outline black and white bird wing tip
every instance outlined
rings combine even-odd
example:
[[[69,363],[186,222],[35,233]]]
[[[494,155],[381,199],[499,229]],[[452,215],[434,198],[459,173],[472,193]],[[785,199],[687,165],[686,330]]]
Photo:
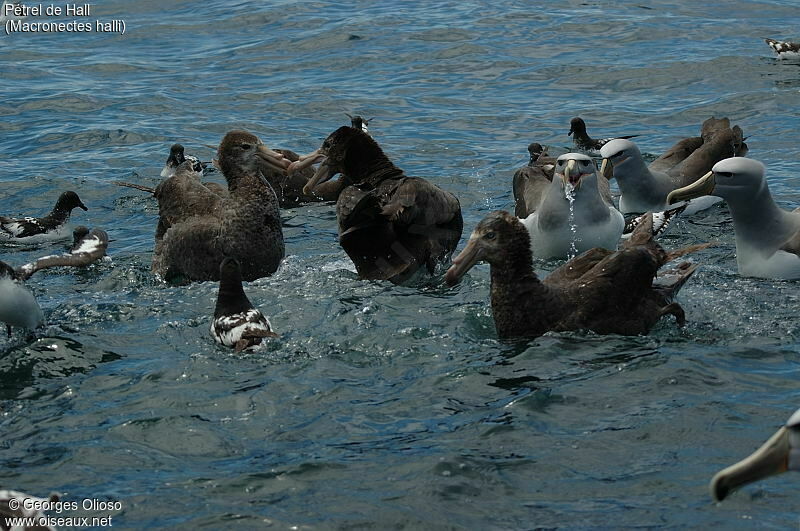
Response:
[[[685,210],[690,202],[684,202],[673,207],[667,209],[661,212],[657,212],[653,213],[653,236],[657,238],[663,234],[669,227],[674,219]],[[633,232],[645,219],[646,213],[627,220],[624,228],[622,238],[625,239],[629,238]]]

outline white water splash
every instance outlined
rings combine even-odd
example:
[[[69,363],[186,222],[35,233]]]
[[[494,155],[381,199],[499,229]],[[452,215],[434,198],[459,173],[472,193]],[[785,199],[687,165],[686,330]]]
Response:
[[[567,259],[571,259],[578,255],[577,243],[580,241],[577,236],[577,225],[575,221],[574,204],[575,200],[575,196],[574,194],[575,188],[571,183],[567,182],[564,189],[565,197],[569,202],[569,218],[568,216],[569,229],[571,233],[570,244]]]

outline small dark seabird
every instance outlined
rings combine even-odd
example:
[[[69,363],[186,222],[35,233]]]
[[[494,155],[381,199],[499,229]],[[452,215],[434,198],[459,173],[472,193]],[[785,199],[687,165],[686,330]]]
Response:
[[[11,336],[11,327],[15,326],[34,330],[43,323],[43,314],[33,295],[25,286],[23,282],[42,269],[60,266],[83,267],[100,259],[105,255],[108,244],[108,236],[105,231],[98,229],[90,230],[84,226],[79,226],[73,231],[74,242],[70,252],[59,255],[45,256],[15,269],[4,262],[0,261],[0,321],[6,322],[8,335]]]
[[[167,281],[192,281],[219,280],[220,264],[225,256],[236,258],[240,264],[243,278],[248,281],[270,275],[276,271],[285,252],[278,201],[274,191],[261,175],[260,167],[265,163],[279,172],[290,164],[282,155],[268,148],[254,135],[245,131],[231,131],[223,138],[218,150],[217,162],[227,182],[229,195],[221,198],[198,183],[184,182],[173,189],[156,190],[161,217],[169,217],[163,225],[159,221],[159,229],[166,229],[160,239],[157,231],[152,270]],[[162,200],[178,206],[168,208],[166,214],[162,214]],[[170,216],[175,212],[180,212],[174,218]]]
[[[595,248],[572,259],[554,271],[542,282],[533,271],[530,236],[519,219],[504,211],[496,211],[484,218],[474,230],[466,246],[453,262],[445,277],[447,284],[454,285],[476,262],[485,261],[490,264],[492,311],[498,335],[503,338],[540,336],[548,331],[591,330],[598,334],[644,335],[664,315],[673,314],[680,326],[685,322],[684,310],[672,299],[698,266],[685,262],[664,277],[675,276],[670,282],[652,283],[660,267],[669,261],[690,252],[706,247],[706,243],[667,253],[653,238],[651,216],[641,224],[619,252]]]
[[[224,258],[220,266],[220,281],[217,301],[213,319],[210,329],[211,334],[218,343],[233,348],[237,352],[261,343],[264,337],[279,337],[272,329],[270,321],[258,309],[254,308],[244,292],[242,285],[242,278],[239,263],[233,258]]]
[[[710,485],[711,494],[714,500],[718,502],[723,500],[730,494],[744,485],[775,475],[788,471],[800,471],[800,408],[792,415],[783,427],[774,434],[757,450],[747,458],[724,469],[716,474],[712,479]]]
[[[515,201],[515,213],[518,217],[525,218],[535,210],[552,181],[555,159],[549,156],[544,147],[538,143],[531,143],[528,147],[530,159],[527,165],[520,168],[514,172],[512,188]]]
[[[0,491],[0,530],[5,531],[13,530],[16,531],[55,531],[55,528],[49,525],[45,526],[38,523],[40,519],[46,517],[45,513],[36,507],[44,507],[47,502],[59,502],[59,497],[54,494],[46,499],[33,496],[17,491],[4,489]],[[32,525],[20,526],[16,526],[12,527],[8,521],[9,518],[27,518],[37,523]]]
[[[445,260],[454,250],[460,238],[463,226],[459,201],[454,195],[430,183],[425,179],[408,177],[388,159],[380,147],[369,135],[353,127],[343,126],[328,136],[320,148],[290,167],[289,172],[320,162],[319,168],[304,190],[308,193],[337,173],[344,173],[353,184],[343,190],[337,202],[337,213],[340,243],[353,262],[361,278],[389,280],[397,284],[408,279],[419,269],[424,267],[432,274],[437,262]]]
[[[639,136],[637,135],[617,136],[612,138],[594,139],[589,136],[586,130],[586,125],[583,119],[579,117],[573,117],[570,122],[570,130],[567,136],[572,136],[574,143],[579,149],[590,152],[598,151],[604,145],[610,141],[616,139],[629,139]]]
[[[368,124],[370,120],[365,119],[359,115],[350,115],[349,113],[345,113],[351,121],[351,127],[361,130],[365,133],[369,134]]]
[[[16,218],[0,216],[0,233],[9,238],[24,238],[57,230],[67,222],[73,209],[79,207],[85,211],[89,209],[81,201],[77,194],[72,191],[66,191],[60,195],[52,211],[47,215],[41,218],[28,217]]]
[[[740,126],[731,126],[728,118],[717,119],[712,117],[703,122],[700,137],[684,138],[647,166],[637,146],[631,141],[620,139],[613,140],[601,148],[602,164],[601,173],[617,180],[621,192],[619,207],[622,214],[664,211],[668,206],[667,195],[673,190],[687,186],[709,172],[714,164],[723,159],[736,156],[744,156],[748,150]],[[718,198],[698,201],[686,208],[687,215],[712,205]]]
[[[785,41],[780,41],[768,38],[764,41],[773,49],[780,59],[800,57],[800,43]]]

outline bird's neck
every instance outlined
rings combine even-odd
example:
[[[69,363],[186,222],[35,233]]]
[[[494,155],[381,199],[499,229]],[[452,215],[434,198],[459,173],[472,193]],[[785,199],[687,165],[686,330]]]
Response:
[[[220,283],[214,317],[216,318],[221,316],[245,312],[253,307],[243,290],[241,275],[224,277],[220,279]]]
[[[787,240],[797,228],[790,220],[791,214],[780,208],[775,202],[768,187],[766,180],[764,180],[762,186],[753,194],[732,197],[726,201],[730,209],[737,241],[750,242],[757,241],[763,244],[764,248],[775,248]]]
[[[506,247],[506,251],[501,259],[492,262],[490,267],[491,287],[491,302],[493,315],[498,335],[502,337],[541,335],[549,329],[550,322],[546,303],[550,299],[549,288],[540,281],[533,269],[530,241],[527,231],[520,223],[522,230],[517,239]]]

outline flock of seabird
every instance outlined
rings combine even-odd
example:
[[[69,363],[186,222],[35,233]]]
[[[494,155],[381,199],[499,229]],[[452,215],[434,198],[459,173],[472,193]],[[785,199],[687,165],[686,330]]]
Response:
[[[800,279],[800,209],[788,213],[776,205],[768,189],[764,165],[750,158],[742,129],[725,119],[707,118],[698,136],[682,139],[648,165],[630,135],[604,139],[590,138],[583,118],[572,118],[569,133],[578,151],[551,157],[540,143],[529,144],[530,162],[514,174],[512,186],[516,212],[495,211],[479,222],[443,277],[452,286],[477,262],[490,263],[491,307],[499,338],[536,337],[549,331],[590,330],[602,334],[644,335],[662,316],[673,315],[678,325],[685,323],[685,312],[673,298],[699,265],[684,260],[664,272],[663,265],[709,245],[701,243],[669,252],[655,240],[674,215],[687,215],[723,199],[729,205],[735,233],[737,264],[740,275],[782,279]],[[154,189],[134,183],[117,183],[149,192],[159,203],[152,271],[166,282],[220,281],[210,332],[214,340],[239,352],[277,335],[270,322],[248,299],[241,283],[274,274],[286,253],[279,209],[307,202],[335,201],[340,245],[351,259],[360,278],[406,284],[422,275],[436,274],[438,265],[448,263],[462,236],[463,222],[458,197],[423,178],[405,176],[370,135],[366,118],[348,115],[352,123],[330,133],[318,149],[302,157],[290,150],[270,150],[257,136],[245,131],[230,131],[220,142],[215,160],[207,163],[185,153],[182,144],[173,145],[161,175],[165,179]],[[61,266],[84,267],[104,257],[110,239],[105,230],[76,227],[71,250],[16,267],[0,261],[0,316],[10,336],[12,326],[33,330],[44,323],[42,311],[24,282],[41,269]],[[749,458],[718,473],[712,481],[712,496],[718,501],[739,486],[766,475],[800,468],[800,409],[777,434]],[[62,192],[51,212],[42,218],[0,216],[0,236],[17,241],[63,229],[74,208],[88,209],[74,191]],[[533,257],[568,259],[541,281],[533,269]],[[766,39],[781,58],[800,54],[800,45]],[[210,164],[221,172],[228,186],[200,180]],[[610,192],[609,179],[616,179],[621,193],[617,208]],[[21,494],[0,490],[0,516],[9,497]],[[591,155],[602,157],[599,173]],[[625,214],[639,214],[626,222]]]

